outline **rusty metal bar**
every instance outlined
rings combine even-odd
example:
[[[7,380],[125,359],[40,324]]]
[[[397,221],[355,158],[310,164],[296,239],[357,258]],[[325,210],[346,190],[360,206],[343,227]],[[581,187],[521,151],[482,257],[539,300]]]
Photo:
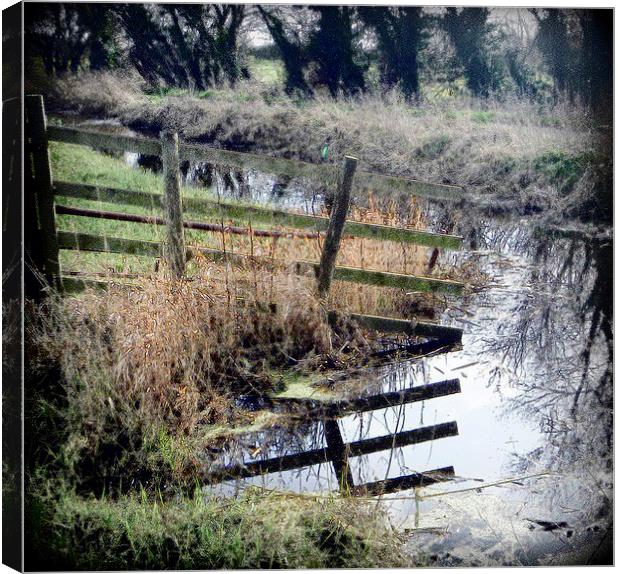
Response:
[[[260,230],[202,222],[192,221],[183,221],[183,227],[193,229],[205,231],[222,232],[240,235],[249,235],[251,232],[254,236],[261,237],[311,238],[315,238],[320,234],[316,232],[280,231],[266,230]],[[159,216],[130,214],[110,211],[96,210],[66,206],[56,204],[56,214],[80,216],[120,221],[160,225],[166,225],[166,220]]]

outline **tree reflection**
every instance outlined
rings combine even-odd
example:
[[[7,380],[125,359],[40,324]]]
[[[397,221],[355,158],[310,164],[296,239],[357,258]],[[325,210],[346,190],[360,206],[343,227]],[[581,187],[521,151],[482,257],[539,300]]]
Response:
[[[487,221],[460,231],[481,249],[498,251],[506,257],[505,265],[517,267],[511,275],[504,270],[502,274],[508,284],[504,297],[508,298],[508,311],[497,317],[496,331],[479,336],[480,354],[496,357],[496,365],[489,384],[512,386],[520,391],[509,401],[509,408],[537,418],[544,432],[548,434],[554,454],[549,453],[549,460],[568,462],[589,454],[583,449],[595,442],[610,446],[612,436],[613,366],[613,250],[611,241],[576,237],[563,238],[528,228],[524,224],[502,225]],[[496,303],[493,294],[486,294],[490,304]],[[609,454],[609,446],[607,452],[596,449],[603,457]]]

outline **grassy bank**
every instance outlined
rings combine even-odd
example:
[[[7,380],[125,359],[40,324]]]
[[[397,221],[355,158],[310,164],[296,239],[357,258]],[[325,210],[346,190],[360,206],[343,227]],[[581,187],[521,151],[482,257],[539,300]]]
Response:
[[[51,142],[50,155],[54,180],[127,189],[141,192],[160,193],[162,185],[161,176],[149,171],[130,167],[121,159],[102,154],[81,146]],[[439,278],[478,281],[470,269],[444,267],[440,261],[430,270],[428,265],[433,249],[415,245],[344,236],[337,261],[338,265]],[[319,261],[322,243],[314,238],[280,239],[234,235],[185,229],[186,245],[212,248],[278,262],[281,270],[295,261]],[[430,294],[406,293],[395,289],[335,281],[332,300],[336,306],[353,311],[403,317],[417,311],[427,316],[436,302]],[[104,273],[120,279],[122,275],[153,273],[155,260],[147,256],[60,250],[60,260],[64,272]],[[62,231],[158,242],[164,238],[165,227],[152,224],[133,223],[59,214],[56,222]],[[403,211],[384,201],[382,207],[371,203],[368,209],[354,209],[351,216],[360,221],[424,228],[423,215],[413,199]],[[118,204],[61,196],[57,201],[68,206],[145,215],[161,215],[161,206],[152,204],[138,205]],[[189,219],[222,222],[216,207],[199,209],[191,204],[185,215]],[[184,198],[216,199],[208,188],[184,186],[181,191]],[[274,228],[268,223],[257,223],[239,219],[225,219],[225,224],[257,228]],[[188,275],[193,276],[206,262],[197,257],[188,262]],[[221,265],[211,265],[211,273],[225,281],[226,269]],[[314,278],[309,276],[299,280],[306,290],[312,289]],[[254,273],[246,274],[246,280],[257,281]]]
[[[597,126],[583,113],[564,104],[546,108],[526,101],[479,101],[448,98],[413,106],[406,104],[396,93],[370,94],[353,100],[335,100],[320,96],[312,100],[297,101],[285,96],[277,86],[258,83],[243,83],[235,90],[215,88],[199,94],[177,92],[154,97],[144,94],[138,82],[108,74],[104,76],[82,76],[60,84],[56,104],[89,115],[117,117],[124,125],[153,132],[166,128],[178,130],[184,139],[201,142],[217,142],[225,147],[319,162],[321,146],[330,137],[330,161],[337,161],[346,153],[360,158],[360,168],[372,171],[464,186],[470,192],[513,201],[521,214],[543,211],[550,215],[609,220],[611,213],[611,151],[609,126]]]
[[[222,569],[269,568],[399,567],[405,565],[401,545],[382,521],[380,513],[372,512],[363,502],[333,498],[319,499],[291,496],[279,496],[259,491],[246,491],[240,498],[223,500],[199,494],[193,497],[164,502],[139,493],[114,500],[79,497],[69,491],[55,496],[40,495],[31,499],[27,509],[27,537],[26,568],[32,570]]]

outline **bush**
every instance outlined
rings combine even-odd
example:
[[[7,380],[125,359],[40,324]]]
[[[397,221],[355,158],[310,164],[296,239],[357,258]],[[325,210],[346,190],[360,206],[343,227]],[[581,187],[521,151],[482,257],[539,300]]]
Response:
[[[92,114],[115,115],[126,109],[142,105],[148,101],[143,92],[143,82],[136,72],[132,70],[121,72],[90,72],[80,76],[67,76],[55,82],[53,104],[63,107],[63,103],[70,102],[73,109],[79,113],[88,115]]]
[[[160,482],[170,479],[190,480],[199,455],[206,447],[205,434],[215,424],[229,424],[243,416],[233,408],[234,399],[242,393],[268,393],[279,383],[273,369],[294,365],[303,359],[310,366],[347,340],[352,349],[357,341],[345,324],[339,333],[332,332],[313,292],[303,285],[303,279],[281,273],[260,277],[260,272],[235,271],[207,264],[202,273],[185,282],[169,281],[164,274],[144,279],[140,289],[129,290],[117,285],[104,293],[91,291],[74,298],[51,297],[37,312],[39,327],[30,340],[39,370],[51,372],[48,378],[60,378],[53,393],[46,391],[33,401],[32,415],[45,420],[46,403],[55,392],[63,395],[59,410],[64,434],[60,456],[84,485],[99,491],[110,480],[122,476],[127,485],[133,479],[145,482],[156,476]]]

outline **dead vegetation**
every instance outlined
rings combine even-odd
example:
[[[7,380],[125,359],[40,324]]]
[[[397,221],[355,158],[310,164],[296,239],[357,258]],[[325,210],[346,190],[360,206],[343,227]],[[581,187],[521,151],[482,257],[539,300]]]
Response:
[[[335,282],[325,306],[315,297],[315,277],[292,275],[285,264],[256,263],[250,256],[244,264],[216,263],[196,254],[191,261],[193,272],[187,280],[171,281],[164,266],[151,274],[132,277],[132,289],[117,283],[105,291],[88,290],[76,297],[51,297],[38,312],[38,329],[31,337],[43,371],[56,364],[68,404],[64,422],[67,434],[65,457],[79,467],[82,475],[90,474],[83,467],[108,469],[102,473],[138,475],[150,469],[162,476],[162,467],[177,478],[188,478],[199,463],[195,453],[203,451],[215,425],[232,426],[251,423],[251,418],[235,409],[233,400],[241,394],[265,394],[281,389],[283,371],[295,376],[337,369],[350,369],[366,363],[368,355],[385,343],[371,338],[345,317],[352,311],[432,318],[443,303],[429,295],[406,293],[400,290]],[[339,320],[329,322],[326,309],[339,310]],[[231,238],[222,235],[225,250],[231,250]],[[252,251],[256,238],[242,237]],[[165,456],[161,440],[176,454]],[[417,255],[417,266],[425,264],[423,253]],[[359,252],[355,248],[350,255],[354,264]]]
[[[163,273],[140,280],[140,290],[113,286],[105,292],[88,291],[76,298],[50,298],[38,314],[40,328],[32,337],[42,371],[57,365],[68,404],[65,423],[69,435],[66,456],[79,465],[89,460],[95,468],[142,468],[150,455],[144,445],[159,445],[161,432],[174,441],[196,441],[215,424],[232,424],[240,416],[233,407],[234,398],[243,393],[267,393],[279,384],[274,369],[292,367],[309,369],[337,363],[338,354],[363,349],[366,343],[360,332],[343,321],[333,330],[314,295],[300,278],[276,271],[260,282],[255,271],[205,263],[202,274],[191,281],[170,281]],[[118,459],[130,452],[132,461]],[[175,469],[186,473],[187,468],[174,464]],[[109,455],[118,448],[118,457]]]
[[[607,205],[597,206],[592,197],[604,200],[609,192],[610,147],[607,128],[598,129],[589,117],[564,103],[548,108],[525,101],[485,101],[449,99],[410,106],[395,92],[382,95],[371,94],[351,100],[320,97],[302,102],[294,101],[275,88],[249,82],[243,83],[235,90],[217,89],[191,94],[159,96],[144,95],[137,79],[85,74],[62,82],[58,89],[62,105],[86,114],[101,114],[118,118],[124,125],[154,133],[166,128],[177,129],[183,139],[277,156],[319,162],[322,145],[329,139],[331,161],[351,153],[360,159],[360,169],[464,186],[468,191],[488,194],[515,202],[516,208],[525,213],[540,211],[586,217],[594,211],[606,211]]]

